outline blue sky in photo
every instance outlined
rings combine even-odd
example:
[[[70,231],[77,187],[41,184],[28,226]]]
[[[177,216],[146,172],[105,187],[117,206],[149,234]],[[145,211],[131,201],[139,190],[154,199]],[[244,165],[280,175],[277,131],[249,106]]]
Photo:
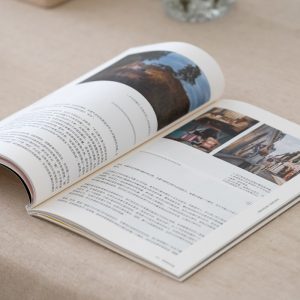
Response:
[[[196,78],[194,86],[187,82],[179,79],[189,99],[190,105],[189,112],[200,106],[206,102],[210,99],[210,88],[209,83],[205,75],[201,70],[201,75]],[[179,70],[183,68],[187,65],[191,65],[196,66],[192,61],[185,57],[176,53],[172,52],[158,59],[150,60],[144,60],[143,63],[150,65],[164,65],[172,67],[173,70],[177,72]]]
[[[292,153],[295,152],[300,151],[300,140],[294,137],[289,135],[285,135],[282,139],[276,142],[275,143],[274,145],[276,149],[274,152],[272,152],[270,156],[280,155],[288,153]]]

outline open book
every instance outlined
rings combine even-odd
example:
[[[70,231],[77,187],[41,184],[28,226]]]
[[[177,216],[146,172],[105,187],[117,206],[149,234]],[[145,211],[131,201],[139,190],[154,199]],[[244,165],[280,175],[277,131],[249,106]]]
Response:
[[[170,42],[131,49],[33,104],[0,122],[0,163],[15,172],[23,181],[30,196],[30,203],[26,208],[30,215],[42,218],[78,233],[123,255],[179,280],[183,280],[264,224],[297,202],[300,191],[300,126],[248,104],[232,100],[220,100],[224,85],[222,71],[214,59],[202,50],[186,43]]]

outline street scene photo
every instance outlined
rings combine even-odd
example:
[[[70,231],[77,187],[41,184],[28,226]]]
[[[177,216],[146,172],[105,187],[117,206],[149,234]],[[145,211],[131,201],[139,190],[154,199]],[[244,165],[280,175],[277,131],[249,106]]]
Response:
[[[267,125],[263,125],[238,140],[214,155],[215,156],[227,162],[259,176],[276,184],[280,185],[292,179],[300,173],[300,139],[293,137]]]
[[[199,117],[186,124],[168,135],[165,138],[171,139],[208,153],[257,123],[257,121],[249,117],[231,110],[216,107],[208,111]]]
[[[209,83],[205,75],[196,64],[186,57],[178,53],[167,51],[152,51],[128,55],[105,69],[98,72],[79,84],[86,84],[103,80],[119,82],[132,87],[143,95],[151,105],[156,115],[158,123],[158,130],[169,124],[208,101],[211,94]]]

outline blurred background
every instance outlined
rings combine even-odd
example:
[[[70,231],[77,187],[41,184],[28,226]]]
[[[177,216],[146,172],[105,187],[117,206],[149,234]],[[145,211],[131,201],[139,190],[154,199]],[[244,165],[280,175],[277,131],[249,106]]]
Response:
[[[5,102],[8,106],[5,112],[0,110],[1,118],[45,95],[128,48],[135,46],[166,41],[184,41],[195,44],[210,53],[219,63],[225,75],[226,83],[225,97],[238,99],[258,104],[264,99],[262,105],[266,108],[287,117],[278,105],[284,101],[289,106],[300,97],[300,90],[294,87],[299,81],[300,17],[299,19],[300,4],[298,0],[283,1],[279,0],[238,0],[224,16],[213,21],[201,23],[189,23],[178,21],[166,16],[161,0],[71,0],[51,9],[44,9],[18,0],[0,0],[0,63],[1,67],[0,80],[1,84],[0,95],[1,103]],[[289,115],[290,119],[297,121],[297,111]],[[55,0],[31,0],[43,3]],[[16,102],[21,104],[16,108]]]

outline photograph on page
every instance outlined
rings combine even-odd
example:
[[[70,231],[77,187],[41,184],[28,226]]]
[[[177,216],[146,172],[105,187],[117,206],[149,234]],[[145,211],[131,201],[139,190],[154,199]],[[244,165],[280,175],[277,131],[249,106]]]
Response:
[[[174,140],[208,153],[215,149],[240,133],[246,130],[252,126],[258,123],[258,121],[240,113],[230,110],[216,107],[210,110],[166,136],[166,138]]]
[[[261,177],[278,185],[281,185],[300,174],[300,140],[279,130],[264,124],[217,153],[215,156],[229,163]]]
[[[208,80],[202,70],[192,61],[188,58],[180,54],[169,51],[149,51],[128,55],[121,59],[112,65],[84,80],[81,84],[86,84],[97,81],[113,81],[125,84],[133,88],[142,94],[149,102],[155,111],[158,121],[158,129],[167,125],[189,112],[202,105],[210,99],[210,86]]]

